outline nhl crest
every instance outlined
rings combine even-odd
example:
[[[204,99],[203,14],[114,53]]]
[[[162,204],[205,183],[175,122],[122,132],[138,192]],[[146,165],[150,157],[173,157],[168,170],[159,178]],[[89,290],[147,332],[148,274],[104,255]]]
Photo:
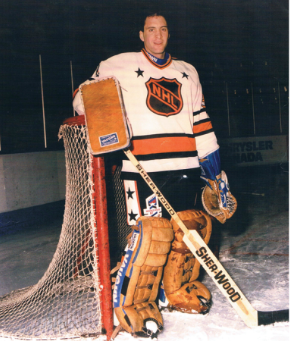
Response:
[[[175,79],[169,79],[162,77],[161,79],[157,79],[151,78],[146,82],[148,93],[146,102],[149,109],[153,112],[159,115],[169,116],[174,115],[180,112],[183,106],[183,102],[181,94],[181,88],[182,84]]]

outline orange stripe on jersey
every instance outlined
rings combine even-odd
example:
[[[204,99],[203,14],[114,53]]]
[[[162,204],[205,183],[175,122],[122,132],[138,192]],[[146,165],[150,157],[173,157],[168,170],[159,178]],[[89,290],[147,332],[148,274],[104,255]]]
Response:
[[[212,125],[213,124],[209,121],[199,124],[193,126],[193,130],[194,134],[196,134],[209,130],[213,128]]]
[[[162,153],[183,152],[187,152],[196,151],[196,145],[195,138],[183,137],[182,135],[177,137],[162,137],[146,139],[138,140],[132,140],[131,150],[133,154],[138,155],[144,155]]]

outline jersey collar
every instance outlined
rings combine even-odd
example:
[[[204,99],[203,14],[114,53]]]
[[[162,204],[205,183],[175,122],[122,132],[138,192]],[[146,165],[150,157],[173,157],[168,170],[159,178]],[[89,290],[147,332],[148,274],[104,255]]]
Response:
[[[161,69],[162,69],[166,67],[171,64],[172,60],[171,55],[167,53],[165,55],[165,59],[160,59],[154,56],[153,56],[147,51],[143,47],[142,52],[149,62],[153,64],[155,66]]]

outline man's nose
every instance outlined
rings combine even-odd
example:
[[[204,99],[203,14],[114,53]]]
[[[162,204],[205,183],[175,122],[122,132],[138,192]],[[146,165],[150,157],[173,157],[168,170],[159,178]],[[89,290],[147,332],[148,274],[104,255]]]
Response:
[[[156,35],[157,37],[161,37],[162,35],[162,34],[161,30],[156,30]]]

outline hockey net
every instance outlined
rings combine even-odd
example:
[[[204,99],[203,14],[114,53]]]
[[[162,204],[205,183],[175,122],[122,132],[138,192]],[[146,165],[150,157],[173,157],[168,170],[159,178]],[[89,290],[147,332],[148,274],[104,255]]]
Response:
[[[112,331],[112,306],[110,276],[110,260],[107,242],[101,231],[107,229],[98,220],[100,203],[104,202],[104,195],[100,192],[99,185],[95,179],[97,171],[94,165],[101,159],[92,157],[88,151],[88,146],[85,126],[82,116],[66,120],[59,130],[59,137],[63,139],[65,148],[66,170],[66,199],[63,224],[58,245],[52,260],[46,272],[36,285],[14,291],[0,298],[0,338],[25,339],[59,339],[91,337],[109,338]],[[112,241],[123,249],[128,228],[124,219],[125,204],[122,198],[122,189],[117,169],[112,180],[115,201],[113,206],[117,211],[112,222],[117,240]],[[96,199],[96,194],[101,194],[100,200]],[[101,214],[106,215],[106,211]]]

